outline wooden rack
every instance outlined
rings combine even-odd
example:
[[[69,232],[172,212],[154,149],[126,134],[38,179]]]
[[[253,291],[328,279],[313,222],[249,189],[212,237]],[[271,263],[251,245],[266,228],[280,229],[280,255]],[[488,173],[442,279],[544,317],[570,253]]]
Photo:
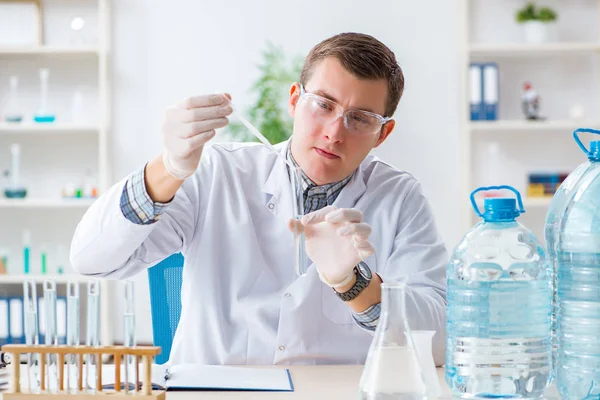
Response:
[[[105,346],[96,347],[86,346],[68,346],[62,345],[58,346],[40,345],[6,345],[2,347],[2,351],[10,354],[13,360],[19,360],[22,354],[39,354],[39,363],[41,383],[39,393],[31,393],[29,389],[23,390],[20,384],[21,368],[18,362],[12,363],[11,386],[10,391],[2,395],[5,400],[56,400],[68,398],[104,398],[108,396],[115,399],[130,397],[131,393],[124,393],[120,384],[115,384],[113,389],[103,389],[101,364],[97,369],[96,392],[92,393],[83,389],[83,374],[84,356],[94,355],[97,360],[101,360],[103,355],[113,355],[115,364],[115,371],[114,382],[121,383],[121,360],[127,356],[135,356],[135,372],[136,382],[139,382],[139,362],[141,358],[143,363],[142,385],[141,390],[137,384],[134,392],[137,398],[160,400],[165,400],[165,391],[152,391],[151,368],[154,357],[160,353],[160,347],[139,347]],[[65,389],[64,363],[66,355],[78,355],[78,392],[74,393]],[[59,368],[58,390],[54,393],[50,393],[47,389],[45,373],[45,359],[48,354],[57,355]]]

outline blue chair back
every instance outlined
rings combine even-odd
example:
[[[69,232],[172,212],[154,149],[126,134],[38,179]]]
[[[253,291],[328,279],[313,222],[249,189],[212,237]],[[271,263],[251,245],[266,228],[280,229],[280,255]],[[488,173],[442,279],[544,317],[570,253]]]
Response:
[[[154,362],[158,364],[163,364],[169,360],[173,337],[178,325],[181,313],[181,297],[182,275],[184,260],[182,253],[178,253],[170,256],[152,267],[148,269],[149,285],[152,319],[153,339],[154,345],[162,348],[161,354],[156,357]]]

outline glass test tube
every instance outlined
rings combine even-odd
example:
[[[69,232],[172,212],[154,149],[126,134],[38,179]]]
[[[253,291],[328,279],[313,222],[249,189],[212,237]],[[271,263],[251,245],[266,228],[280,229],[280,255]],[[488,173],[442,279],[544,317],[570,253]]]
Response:
[[[88,281],[87,288],[87,302],[88,300],[87,315],[86,344],[88,346],[99,346],[99,321],[100,299],[100,286],[98,281]],[[97,368],[101,368],[101,357],[91,354],[86,354],[86,380],[85,378],[87,393],[96,393],[97,376],[98,376]]]
[[[29,279],[24,281],[23,285],[24,293],[24,317],[25,339],[27,345],[39,345],[39,340],[37,298],[37,291],[35,281]],[[27,353],[27,375],[29,391],[33,393],[39,393],[40,387],[39,364],[39,355],[35,353]],[[12,362],[19,362],[17,360]]]
[[[291,182],[292,180],[292,191],[294,218],[298,220],[301,219],[304,214],[304,198],[301,187],[301,171],[299,167],[292,171]],[[305,244],[305,233],[295,233],[295,271],[298,276],[304,276],[308,267]]]
[[[56,297],[57,297],[56,288],[56,282],[53,280],[44,280],[44,303],[45,325],[45,344],[54,346],[58,345]],[[46,359],[46,380],[47,390],[52,393],[56,393],[58,390],[58,358],[57,354],[47,354]]]
[[[123,342],[125,347],[132,347],[136,346],[135,327],[135,312],[134,289],[134,281],[126,281],[124,287],[125,306],[124,313],[124,335]],[[135,356],[127,355],[125,362],[125,373],[126,393],[130,390],[134,391],[137,384],[136,370],[135,365],[136,360]]]
[[[76,282],[69,282],[67,285],[67,332],[66,345],[75,347],[79,345],[80,341],[80,305],[79,284]],[[75,354],[69,354],[67,357],[67,388],[72,393],[78,393],[79,369],[79,357]]]

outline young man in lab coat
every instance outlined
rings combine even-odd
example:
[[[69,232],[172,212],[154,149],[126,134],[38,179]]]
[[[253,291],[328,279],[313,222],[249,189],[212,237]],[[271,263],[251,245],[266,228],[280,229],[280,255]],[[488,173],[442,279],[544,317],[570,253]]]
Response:
[[[404,77],[391,49],[369,35],[347,33],[332,37],[316,45],[307,56],[299,82],[291,84],[288,108],[294,120],[293,137],[277,147],[283,157],[302,169],[301,190],[307,215],[299,222],[292,222],[294,195],[290,184],[291,168],[265,146],[258,144],[208,144],[217,129],[226,126],[232,109],[226,96],[218,94],[191,97],[167,110],[162,128],[164,149],[162,154],[111,188],[89,208],[76,230],[71,249],[71,263],[81,274],[120,278],[133,275],[180,251],[185,257],[182,291],[182,311],[171,354],[171,363],[238,364],[313,364],[364,363],[379,318],[382,281],[404,280],[407,285],[406,308],[412,329],[438,331],[434,339],[434,355],[438,365],[443,362],[445,334],[445,265],[448,256],[436,228],[430,208],[415,178],[369,155],[370,150],[382,144],[394,128],[393,114],[403,92]],[[312,264],[303,277],[294,274],[294,243],[292,229],[306,232],[306,251]]]

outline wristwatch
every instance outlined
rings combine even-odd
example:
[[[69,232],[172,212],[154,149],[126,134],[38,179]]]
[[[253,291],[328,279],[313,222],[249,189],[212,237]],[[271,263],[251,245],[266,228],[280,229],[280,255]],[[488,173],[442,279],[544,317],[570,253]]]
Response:
[[[344,301],[350,301],[356,298],[370,283],[372,279],[372,273],[369,267],[365,262],[361,261],[355,266],[354,271],[357,279],[354,285],[346,292],[340,293],[333,289],[336,294]]]
[[[0,352],[0,366],[5,366],[11,363],[11,357],[10,353],[4,353]]]

